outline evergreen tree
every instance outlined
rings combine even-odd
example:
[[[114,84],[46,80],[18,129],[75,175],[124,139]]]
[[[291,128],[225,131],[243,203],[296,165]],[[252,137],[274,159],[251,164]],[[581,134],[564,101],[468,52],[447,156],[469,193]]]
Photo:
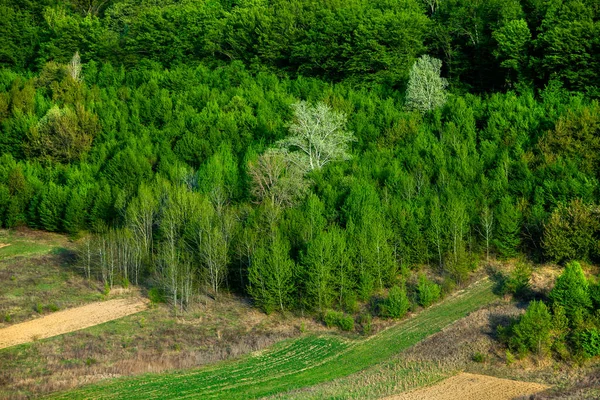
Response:
[[[512,257],[517,253],[520,243],[520,237],[521,221],[522,215],[509,196],[504,196],[500,202],[495,213],[497,222],[494,243],[499,254],[504,257]]]
[[[290,245],[282,236],[279,232],[273,232],[273,237],[256,250],[249,271],[248,279],[250,284],[248,290],[259,307],[263,309],[265,312],[270,313],[278,309],[282,312],[292,303],[292,294],[295,290],[294,285],[293,278],[295,267],[294,263],[289,256]]]

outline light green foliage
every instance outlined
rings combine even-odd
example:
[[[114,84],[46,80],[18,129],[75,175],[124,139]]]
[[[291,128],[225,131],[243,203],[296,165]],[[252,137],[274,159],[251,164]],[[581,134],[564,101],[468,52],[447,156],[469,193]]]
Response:
[[[504,196],[501,200],[496,213],[497,217],[496,238],[494,239],[494,243],[499,254],[504,257],[510,257],[516,254],[521,241],[520,236],[521,214],[514,203],[514,200],[507,196]]]
[[[354,318],[350,315],[345,315],[344,313],[331,310],[327,310],[324,315],[323,319],[328,327],[332,327],[336,326],[340,328],[341,330],[346,331],[350,331],[354,330]]]
[[[302,258],[302,263],[305,270],[306,278],[305,282],[306,286],[307,301],[312,308],[321,312],[326,308],[330,307],[333,299],[333,271],[338,263],[334,240],[334,234],[327,232],[321,232],[309,243],[305,254]]]
[[[552,317],[548,309],[544,303],[540,301],[532,301],[529,306],[526,312],[512,328],[512,336],[509,342],[510,347],[521,354],[525,354],[530,351],[540,355],[547,355],[552,344],[551,334],[552,324]]]
[[[388,296],[385,300],[381,306],[381,314],[384,316],[397,319],[404,317],[408,311],[411,305],[406,292],[406,289],[403,284],[402,286],[393,286],[389,291]]]
[[[423,112],[431,111],[444,105],[446,101],[447,97],[446,89],[448,85],[446,79],[440,76],[442,63],[439,59],[424,55],[416,61],[411,70],[408,83],[406,95],[406,105],[408,109]]]
[[[93,138],[99,130],[97,118],[80,106],[75,109],[53,106],[39,122],[36,126],[31,129],[26,146],[27,154],[33,158],[48,159],[66,163],[80,160],[91,148]]]
[[[523,297],[527,295],[531,287],[530,279],[531,281],[532,270],[530,266],[523,262],[517,262],[513,269],[505,279],[502,289],[504,293],[509,293],[517,297]]]
[[[294,273],[295,265],[289,256],[289,243],[278,232],[274,232],[273,237],[269,239],[261,246],[256,251],[254,255],[248,278],[250,283],[248,290],[256,302],[265,312],[269,313],[277,309],[284,311],[287,306],[291,303],[291,295],[294,289],[292,277]]]
[[[567,264],[561,275],[557,278],[556,283],[549,296],[553,304],[563,307],[567,316],[571,319],[579,312],[583,311],[585,313],[592,305],[589,290],[589,284],[585,276],[581,266],[578,262],[572,262]]]
[[[525,72],[528,66],[528,48],[531,44],[531,33],[526,21],[522,19],[509,21],[499,29],[493,32],[493,38],[498,42],[498,49],[494,52],[495,56],[501,60],[501,66],[517,74],[517,78]]]
[[[426,275],[422,274],[419,277],[418,283],[416,289],[417,297],[419,305],[424,307],[428,307],[439,299],[441,292],[440,286],[428,279]]]

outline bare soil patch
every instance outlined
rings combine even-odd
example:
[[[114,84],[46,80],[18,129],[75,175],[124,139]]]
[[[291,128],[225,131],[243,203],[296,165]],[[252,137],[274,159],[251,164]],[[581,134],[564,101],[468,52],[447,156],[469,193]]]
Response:
[[[432,386],[388,398],[385,400],[487,400],[505,400],[514,399],[518,397],[530,395],[547,389],[548,387],[542,384],[502,379],[489,376],[466,373],[461,373]]]
[[[103,302],[98,302],[75,308],[57,312],[40,318],[10,326],[0,330],[0,349],[55,336],[75,331],[116,319],[142,311],[147,308],[147,300],[139,298],[135,299],[120,299]]]

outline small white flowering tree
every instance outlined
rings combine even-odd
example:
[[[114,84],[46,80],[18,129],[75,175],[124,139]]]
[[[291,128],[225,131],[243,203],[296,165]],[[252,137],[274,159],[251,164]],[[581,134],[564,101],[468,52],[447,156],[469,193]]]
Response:
[[[318,169],[333,161],[350,159],[349,143],[356,140],[351,132],[346,130],[347,116],[343,113],[334,111],[327,105],[321,102],[314,105],[302,101],[292,105],[294,112],[294,119],[289,128],[291,135],[278,142],[279,146],[287,150],[291,161],[298,166],[301,170],[306,172]]]
[[[446,90],[448,83],[446,79],[440,76],[441,72],[442,61],[428,55],[424,55],[415,62],[410,73],[408,85],[406,93],[406,105],[408,109],[419,111],[423,113],[440,107],[444,105],[447,99],[447,95]]]

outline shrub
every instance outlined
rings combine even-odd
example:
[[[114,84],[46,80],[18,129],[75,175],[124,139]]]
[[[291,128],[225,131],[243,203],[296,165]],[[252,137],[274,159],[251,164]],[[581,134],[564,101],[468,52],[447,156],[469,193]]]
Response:
[[[336,326],[339,320],[343,317],[343,313],[332,310],[327,310],[324,316],[324,321],[327,327],[331,328],[332,327]]]
[[[148,292],[148,297],[151,302],[155,304],[162,303],[166,302],[165,301],[164,293],[163,292],[160,288],[154,287],[155,288],[151,288]]]
[[[486,355],[480,352],[475,352],[472,357],[473,362],[482,363],[486,361],[487,357]]]
[[[371,314],[367,312],[368,313],[361,314],[359,318],[359,322],[362,328],[363,334],[367,335],[371,332],[372,328],[372,318]]]
[[[332,327],[336,326],[345,331],[352,331],[354,328],[354,320],[352,316],[347,316],[343,313],[332,310],[328,310],[325,314],[323,319],[327,327]]]
[[[509,365],[513,364],[515,360],[515,358],[513,354],[508,350],[506,350],[506,364]]]
[[[338,326],[344,331],[350,331],[354,330],[354,321],[353,317],[349,315],[345,316],[343,315],[338,321]]]
[[[407,296],[405,286],[393,286],[389,291],[388,297],[382,306],[381,314],[384,316],[394,318],[402,318],[406,314],[410,307],[410,302]]]
[[[526,263],[519,262],[511,272],[504,282],[502,286],[502,292],[505,294],[511,294],[517,297],[525,297],[529,294],[530,288],[530,281],[532,272],[530,267]]]
[[[441,292],[440,286],[435,283],[431,281],[423,274],[419,275],[419,281],[416,289],[417,291],[417,297],[419,305],[424,307],[428,307],[439,299]]]

